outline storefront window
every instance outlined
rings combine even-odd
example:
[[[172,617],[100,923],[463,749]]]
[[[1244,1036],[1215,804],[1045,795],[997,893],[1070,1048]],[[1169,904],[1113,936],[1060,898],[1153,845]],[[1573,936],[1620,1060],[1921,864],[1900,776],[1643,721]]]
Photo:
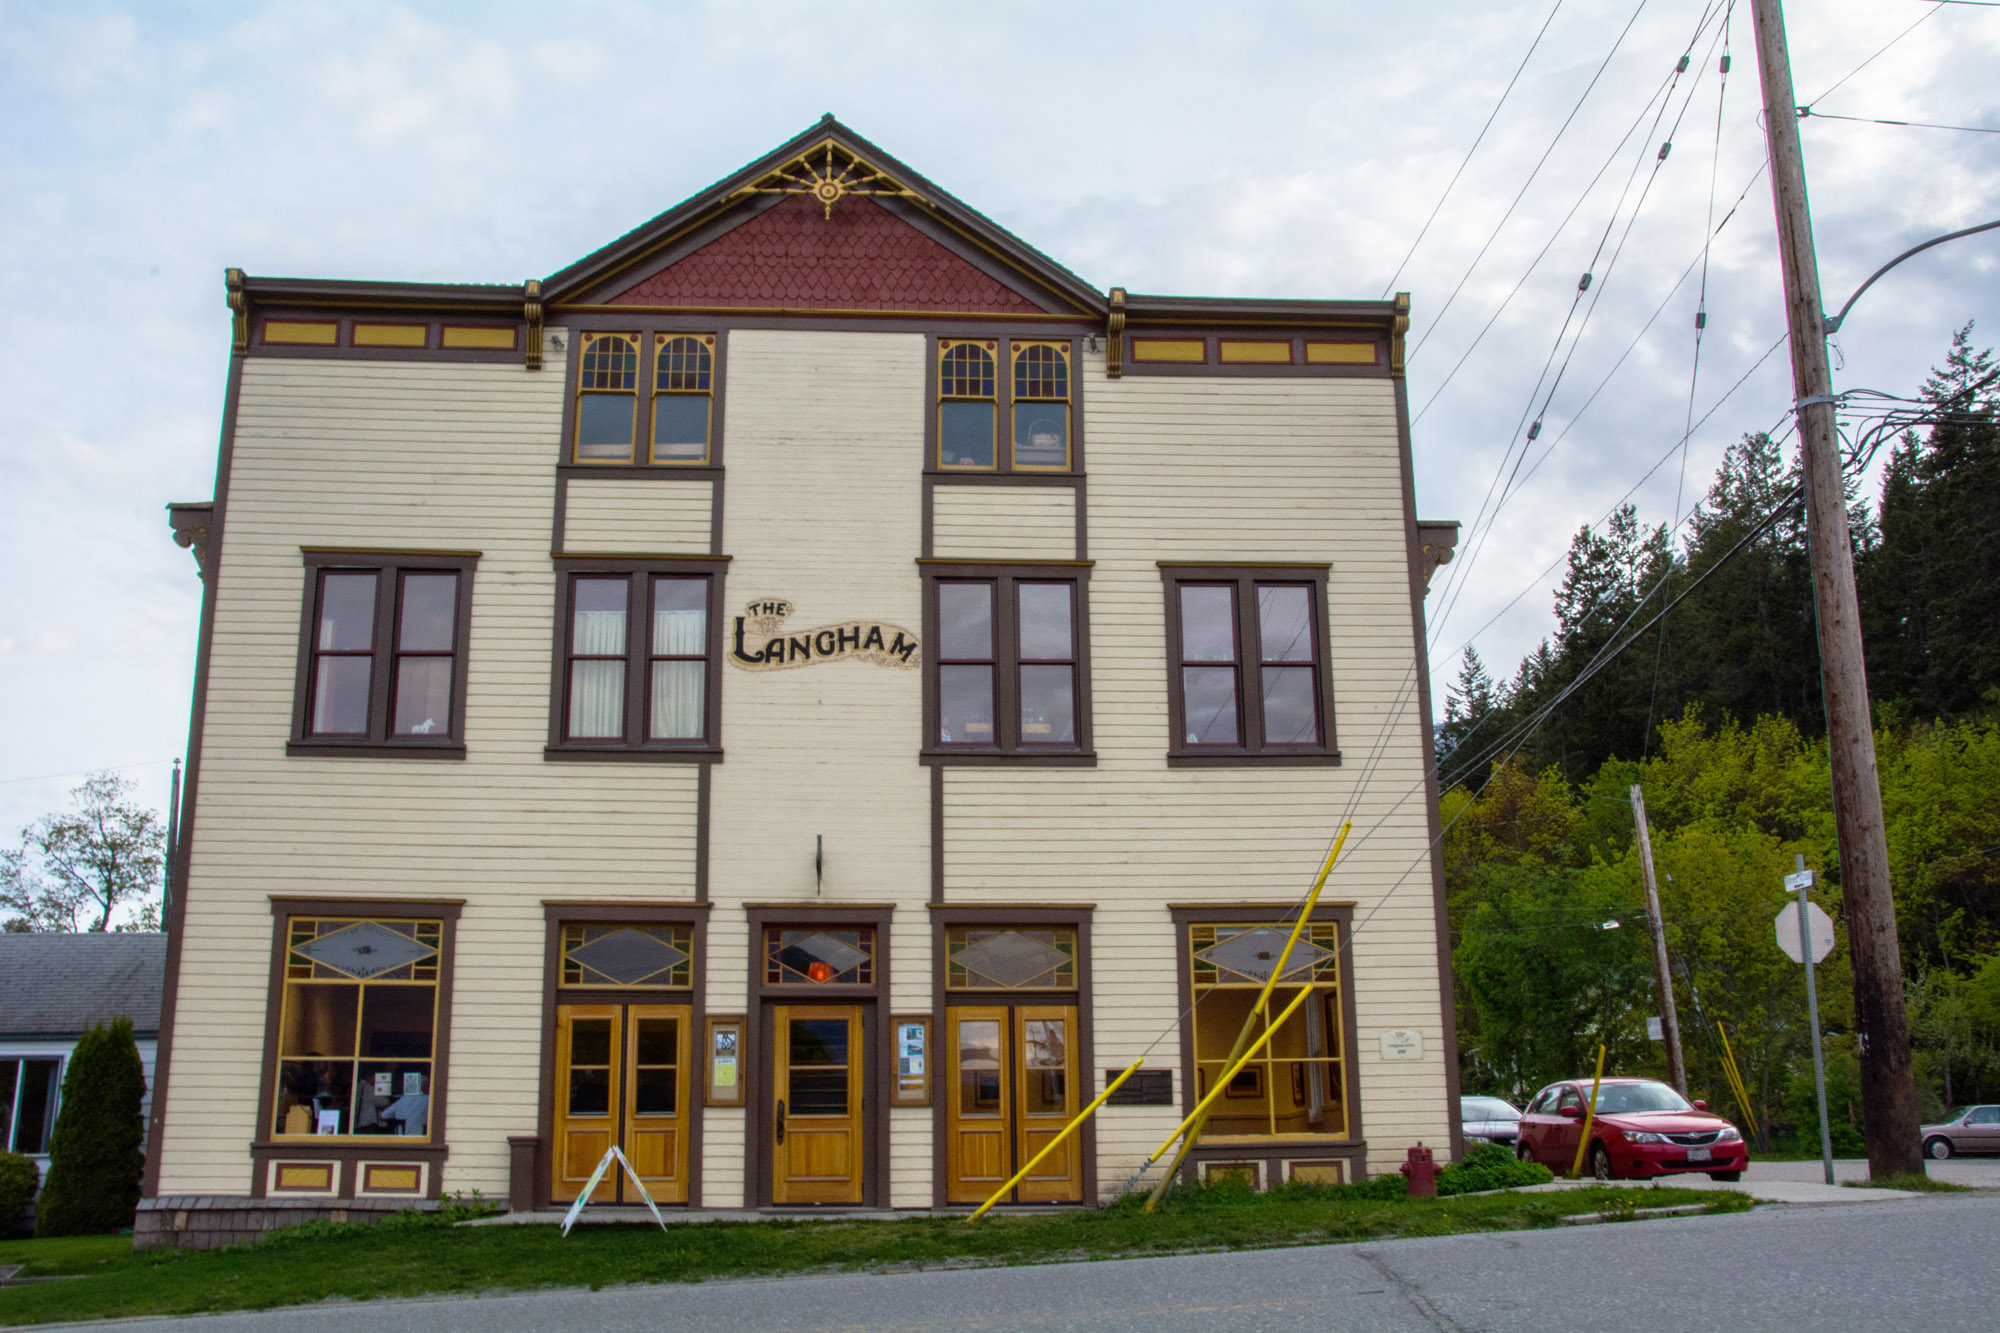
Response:
[[[1201,923],[1186,926],[1192,995],[1196,1096],[1204,1096],[1227,1068],[1227,1058],[1248,1019],[1253,1042],[1305,986],[1314,992],[1259,1052],[1234,1075],[1224,1096],[1215,1104],[1206,1128],[1209,1136],[1347,1136],[1338,924],[1314,922],[1301,935],[1263,1012],[1251,1017],[1261,989],[1272,975],[1290,932],[1290,926]]]

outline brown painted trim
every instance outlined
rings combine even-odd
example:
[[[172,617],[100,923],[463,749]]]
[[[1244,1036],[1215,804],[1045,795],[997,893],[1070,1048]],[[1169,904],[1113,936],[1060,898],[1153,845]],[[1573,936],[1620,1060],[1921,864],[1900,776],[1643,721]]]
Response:
[[[1168,708],[1168,767],[1310,766],[1338,765],[1342,760],[1337,737],[1335,684],[1332,670],[1329,589],[1330,565],[1317,563],[1273,563],[1221,562],[1202,564],[1158,563],[1163,585],[1165,649]],[[1307,582],[1313,587],[1319,707],[1323,734],[1320,746],[1265,748],[1261,738],[1261,693],[1252,694],[1258,685],[1257,630],[1252,594],[1258,582]],[[1179,584],[1228,583],[1235,589],[1238,683],[1239,745],[1192,747],[1183,740],[1183,703]]]
[[[721,762],[722,625],[728,557],[555,553],[549,729],[544,761],[677,762]],[[651,741],[644,738],[649,687],[645,644],[650,643],[650,576],[662,574],[700,574],[708,578],[708,624],[704,740],[697,743]],[[573,741],[564,736],[567,716],[569,622],[572,588],[576,577],[593,574],[624,576],[628,579],[628,602],[624,738],[616,741]]]
[[[165,1124],[190,874],[214,634],[217,591],[222,575],[227,501],[242,380],[243,356],[234,353],[230,358],[220,432],[216,481],[207,541],[188,738],[182,791],[178,846],[172,849],[175,862],[171,872],[172,898],[168,906],[167,943],[153,1089],[141,1186],[142,1197],[157,1198],[165,1136]]]
[[[1092,728],[1089,593],[1090,561],[983,561],[924,558],[918,561],[923,597],[923,642],[938,643],[937,585],[943,579],[990,581],[994,589],[994,747],[976,750],[937,745],[939,697],[938,654],[933,651],[923,667],[923,730],[919,753],[920,763],[958,766],[1089,767],[1096,765]],[[1020,581],[1070,581],[1051,578],[1066,571],[1074,571],[1073,621],[1075,744],[1066,746],[1024,744],[1014,733],[1019,713],[1019,662],[1014,589]]]
[[[1358,1052],[1358,1025],[1355,1011],[1352,945],[1354,910],[1353,904],[1317,902],[1310,918],[1313,923],[1337,923],[1341,940],[1338,990],[1342,1016],[1342,1057],[1347,1133],[1340,1139],[1306,1135],[1294,1140],[1218,1145],[1210,1153],[1197,1146],[1183,1170],[1185,1180],[1197,1180],[1193,1163],[1218,1157],[1298,1156],[1324,1149],[1332,1156],[1334,1145],[1360,1145],[1365,1153]],[[1179,1024],[1181,1103],[1185,1115],[1191,1113],[1199,1099],[1195,1074],[1193,1004],[1187,926],[1199,923],[1294,922],[1301,902],[1259,903],[1168,905],[1175,937],[1174,951],[1180,1012],[1188,1017]],[[1365,1173],[1364,1157],[1354,1168]]]
[[[1438,969],[1448,1123],[1452,1160],[1461,1160],[1465,1152],[1460,1102],[1455,979],[1452,958],[1448,896],[1440,845],[1442,836],[1437,760],[1435,750],[1427,632],[1424,610],[1427,580],[1415,499],[1412,434],[1406,378],[1395,379],[1395,401],[1411,605],[1411,621],[1417,689],[1417,706],[1424,779]]]
[[[271,1131],[279,1056],[280,1028],[290,921],[294,916],[439,919],[441,931],[431,1067],[429,1120],[426,1144],[405,1145],[412,1157],[433,1156],[440,1160],[429,1174],[426,1197],[441,1198],[441,1161],[448,1153],[450,1058],[457,929],[464,899],[426,900],[271,896],[268,900],[274,920],[255,1133],[250,1145],[254,1171],[250,1197],[266,1198],[267,1162],[274,1157],[308,1157],[332,1154],[349,1145],[363,1150],[357,1156],[396,1159],[396,1136],[384,1136],[385,1150],[345,1137],[337,1144],[326,1144],[320,1138],[274,1140]],[[345,1195],[352,1196],[355,1184],[349,1179]]]
[[[1208,561],[1202,562],[1156,561],[1157,568],[1176,572],[1183,577],[1207,577],[1214,571],[1270,570],[1284,572],[1330,572],[1331,562],[1235,561]],[[1217,577],[1230,577],[1234,574],[1224,574]]]
[[[557,474],[565,478],[615,478],[637,482],[650,481],[679,481],[718,480],[722,474],[722,467],[709,464],[679,463],[642,464],[602,462],[598,463],[565,461],[557,463]]]
[[[537,1122],[539,1138],[534,1156],[531,1206],[544,1210],[552,1205],[553,1120],[557,1009],[559,1003],[689,1003],[692,1007],[690,1026],[691,1045],[705,1041],[708,906],[704,903],[638,903],[544,899],[544,949]],[[563,990],[559,985],[561,970],[561,926],[566,922],[627,922],[635,924],[690,924],[692,931],[693,970],[690,988]],[[700,1206],[701,1184],[703,1101],[690,1091],[688,1111],[688,1207]],[[707,1052],[701,1051],[704,1088]]]
[[[1345,1163],[1347,1183],[1361,1183],[1367,1179],[1366,1164],[1367,1142],[1361,1139],[1321,1140],[1292,1139],[1221,1144],[1199,1144],[1189,1153],[1186,1178],[1198,1181],[1200,1166],[1209,1163],[1257,1162],[1263,1167],[1265,1189],[1281,1183],[1276,1176],[1286,1160],[1339,1160]]]
[[[709,904],[710,894],[711,833],[713,814],[713,799],[712,764],[702,764],[697,771],[697,799],[695,865],[695,899],[698,904]]]
[[[465,718],[469,680],[471,609],[479,553],[302,547],[303,587],[291,729],[286,748],[287,756],[346,756],[457,759],[465,758]],[[322,572],[349,569],[377,574],[372,641],[368,735],[364,737],[318,737],[307,734],[314,640]],[[446,571],[459,575],[454,622],[453,693],[448,734],[436,737],[396,737],[391,734],[396,649],[403,574],[414,571]]]
[[[1381,323],[1324,327],[1325,338],[1293,331],[1299,324],[1217,327],[1215,322],[1201,321],[1172,325],[1135,322],[1123,334],[1123,375],[1241,379],[1278,378],[1390,378],[1389,334]],[[1135,358],[1136,343],[1155,340],[1199,340],[1205,345],[1203,362],[1146,361]],[[1226,362],[1221,359],[1220,342],[1289,342],[1289,363]],[[1368,363],[1316,363],[1308,361],[1305,343],[1321,341],[1371,343],[1374,358]]]
[[[718,328],[715,334],[714,367],[711,377],[710,462],[717,469],[711,487],[710,554],[723,559],[724,521],[725,447],[727,436],[727,397],[729,353],[729,329]]]
[[[949,1208],[946,1197],[949,1176],[947,1118],[949,1095],[942,1082],[947,1010],[953,1004],[1013,1005],[1042,1003],[1078,1005],[1077,1045],[1079,1107],[1095,1096],[1094,1033],[1094,984],[1092,975],[1091,944],[1094,904],[1012,904],[990,907],[935,903],[931,907],[932,994],[932,1049],[929,1056],[933,1071],[933,1208]],[[946,991],[946,929],[956,925],[1064,925],[1077,930],[1077,988],[1073,991]],[[1093,1116],[1079,1132],[1082,1205],[1090,1208],[1098,1204],[1096,1121]]]
[[[350,1201],[357,1197],[362,1182],[357,1178],[362,1163],[428,1164],[423,1198],[441,1198],[441,1174],[449,1152],[444,1143],[403,1144],[397,1136],[380,1136],[380,1149],[371,1143],[345,1140],[334,1146],[321,1146],[326,1140],[259,1140],[248,1145],[253,1168],[252,1199],[297,1199],[303,1207],[318,1201]],[[334,1167],[334,1191],[295,1194],[289,1191],[268,1192],[271,1162],[293,1160],[319,1162],[331,1161]]]
[[[868,1150],[872,1157],[862,1171],[862,1207],[886,1206],[891,1194],[889,1114],[892,1091],[893,1018],[890,1012],[891,922],[894,904],[813,904],[751,903],[743,905],[748,921],[749,959],[749,1019],[745,1028],[741,1071],[746,1105],[750,1110],[746,1125],[745,1207],[772,1206],[770,1143],[774,1133],[772,1110],[763,1088],[763,1065],[771,1048],[772,1008],[780,1004],[852,1004],[873,1007],[872,1022],[864,1021],[863,1068],[874,1072],[863,1094],[864,1115],[872,1128]],[[874,981],[868,985],[770,986],[764,980],[764,943],[767,926],[841,925],[873,927],[876,942]]]
[[[935,909],[945,904],[945,860],[944,827],[945,785],[942,766],[931,766],[929,782],[930,806],[930,906]]]

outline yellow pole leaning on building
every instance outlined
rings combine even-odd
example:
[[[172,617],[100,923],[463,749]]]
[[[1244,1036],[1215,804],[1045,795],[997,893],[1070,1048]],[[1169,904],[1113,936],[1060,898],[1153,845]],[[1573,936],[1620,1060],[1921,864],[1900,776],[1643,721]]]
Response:
[[[1061,1144],[1091,1115],[1145,1062],[1143,1056],[1129,1066],[1094,1100],[1081,1112],[1047,1145],[967,1218],[968,1223],[976,1221],[1017,1185],[1046,1157]]]
[[[1601,1081],[1606,1051],[1606,1046],[1601,1043],[1595,1075],[1576,1154],[1568,1178],[1575,1179],[1579,1173],[1585,1150],[1588,1144],[1593,1123],[1595,1106]]]
[[[1149,1157],[1149,1163],[1156,1161],[1199,1118],[1204,1118],[1210,1107],[1223,1094],[1238,1071],[1265,1046],[1302,1003],[1313,994],[1312,986],[1301,986],[1301,992],[1280,1013],[1279,1017],[1231,1064],[1222,1071],[1215,1084],[1192,1112]]]
[[[1236,1063],[1250,1040],[1258,1014],[1268,1015],[1268,999],[1278,980],[1284,975],[1290,954],[1309,921],[1319,895],[1352,827],[1350,820],[1345,822],[1326,858],[1278,962],[1251,1009],[1224,1063],[1226,1067]],[[1150,1213],[1155,1210],[1201,1133],[1207,1117],[1205,1113],[1190,1128],[1184,1120],[1182,1128],[1188,1130],[1179,1152],[1163,1177],[1151,1193],[1143,1210]],[[1149,1161],[1156,1161],[1160,1153],[1155,1153]]]
[[[1743,1080],[1740,1068],[1729,1045],[1723,1024],[1717,1021],[1716,1028],[1722,1044],[1728,1073],[1733,1091],[1745,1120],[1746,1127],[1753,1136],[1758,1132],[1756,1119],[1748,1097],[1747,1088]]]

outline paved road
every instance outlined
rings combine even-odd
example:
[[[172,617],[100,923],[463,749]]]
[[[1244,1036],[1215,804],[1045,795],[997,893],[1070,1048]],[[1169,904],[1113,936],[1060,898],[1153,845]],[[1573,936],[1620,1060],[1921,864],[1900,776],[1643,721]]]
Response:
[[[1355,1333],[1546,1332],[1550,1327],[1871,1330],[1990,1330],[2000,1305],[2000,1195],[1918,1197],[1865,1206],[1765,1209],[1743,1214],[1359,1245],[973,1271],[815,1277],[319,1307],[263,1314],[127,1323],[124,1328],[206,1333],[503,1332],[548,1329],[639,1330],[932,1333],[948,1330],[1107,1331],[1145,1333],[1338,1329]]]

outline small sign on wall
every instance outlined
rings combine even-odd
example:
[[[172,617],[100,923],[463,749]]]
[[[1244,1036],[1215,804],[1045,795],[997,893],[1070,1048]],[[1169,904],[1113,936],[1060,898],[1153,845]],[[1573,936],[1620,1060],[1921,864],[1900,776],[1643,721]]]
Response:
[[[712,1017],[707,1022],[707,1077],[705,1089],[705,1104],[712,1106],[739,1106],[743,1104],[743,1019],[739,1017]]]
[[[926,1016],[899,1016],[894,1021],[895,1068],[893,1076],[891,1104],[897,1106],[926,1106],[930,1104],[930,1083],[928,1057],[930,1021]]]
[[[1380,1045],[1381,1058],[1390,1061],[1412,1061],[1423,1059],[1423,1042],[1421,1034],[1415,1030],[1399,1028],[1388,1030],[1381,1034]]]
[[[745,613],[734,618],[733,641],[727,660],[741,671],[765,671],[791,669],[835,660],[855,660],[898,669],[913,669],[923,664],[917,634],[891,623],[862,619],[788,632],[784,623],[794,610],[793,604],[781,598],[759,598],[746,605]]]

